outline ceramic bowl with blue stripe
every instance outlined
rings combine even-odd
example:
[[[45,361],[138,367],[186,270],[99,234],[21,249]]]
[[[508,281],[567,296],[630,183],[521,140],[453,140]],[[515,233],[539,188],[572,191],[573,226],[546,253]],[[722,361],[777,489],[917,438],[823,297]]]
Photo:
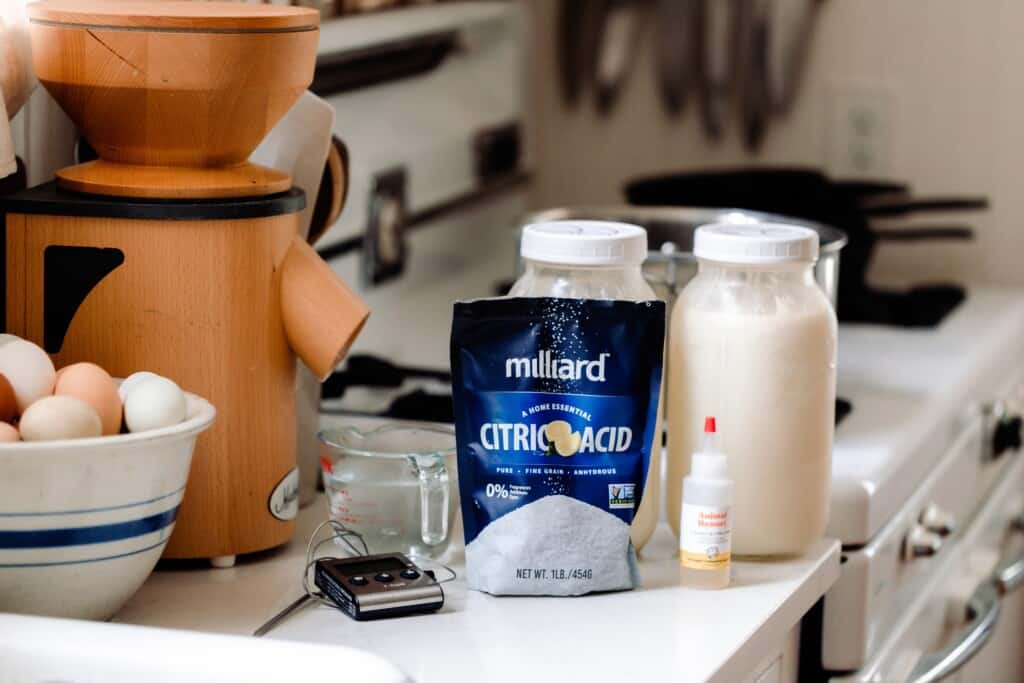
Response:
[[[171,534],[184,491],[197,436],[212,423],[216,410],[207,400],[186,393],[188,411],[186,421],[170,427],[139,433],[81,439],[0,445],[0,611],[91,619],[109,619],[139,588],[155,566]]]

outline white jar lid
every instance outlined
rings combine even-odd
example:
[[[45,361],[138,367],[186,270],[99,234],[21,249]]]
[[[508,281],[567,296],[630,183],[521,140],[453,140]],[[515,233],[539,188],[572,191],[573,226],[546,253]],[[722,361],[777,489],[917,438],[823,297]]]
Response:
[[[647,234],[644,228],[631,224],[606,221],[576,220],[560,220],[527,225],[523,230],[520,251],[523,258],[547,263],[590,266],[641,265],[647,257]]]
[[[807,227],[778,223],[719,223],[699,227],[695,232],[693,253],[697,258],[720,262],[757,265],[801,261],[813,262],[817,260],[819,249],[819,237],[815,231]]]

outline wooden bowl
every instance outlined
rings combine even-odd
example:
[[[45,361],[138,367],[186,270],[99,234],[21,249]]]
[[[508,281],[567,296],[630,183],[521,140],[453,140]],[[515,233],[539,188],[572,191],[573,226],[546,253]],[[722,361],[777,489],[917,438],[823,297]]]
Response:
[[[173,191],[175,185],[260,184],[246,158],[313,80],[318,36],[318,12],[286,6],[171,0],[43,0],[28,6],[36,75],[90,142],[102,161],[58,175],[64,184],[85,183],[73,189],[140,196],[187,196]],[[147,194],[131,189],[133,178],[145,185],[168,185],[167,193]],[[264,187],[250,187],[248,193],[222,188],[210,197],[266,193]],[[195,169],[199,176],[190,175],[186,169]],[[158,171],[139,167],[162,167]]]

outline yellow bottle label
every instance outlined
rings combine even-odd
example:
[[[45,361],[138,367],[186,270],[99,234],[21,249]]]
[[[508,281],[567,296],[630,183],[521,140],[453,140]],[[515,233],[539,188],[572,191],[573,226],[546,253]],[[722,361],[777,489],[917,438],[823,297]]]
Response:
[[[731,555],[729,552],[716,554],[710,557],[706,554],[692,553],[684,551],[680,551],[680,562],[683,567],[688,569],[705,570],[712,570],[723,569],[729,565]]]
[[[680,550],[680,562],[683,568],[701,570],[719,570],[728,566],[731,556],[731,522],[728,508],[684,503],[682,507]]]

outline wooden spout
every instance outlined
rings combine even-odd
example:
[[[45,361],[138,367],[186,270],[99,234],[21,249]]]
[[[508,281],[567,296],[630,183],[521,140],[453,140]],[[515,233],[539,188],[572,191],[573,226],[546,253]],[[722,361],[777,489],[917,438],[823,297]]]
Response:
[[[311,246],[297,236],[293,239],[282,266],[281,298],[284,327],[289,344],[307,367],[321,380],[326,379],[345,355],[369,316],[369,309],[334,273]]]

